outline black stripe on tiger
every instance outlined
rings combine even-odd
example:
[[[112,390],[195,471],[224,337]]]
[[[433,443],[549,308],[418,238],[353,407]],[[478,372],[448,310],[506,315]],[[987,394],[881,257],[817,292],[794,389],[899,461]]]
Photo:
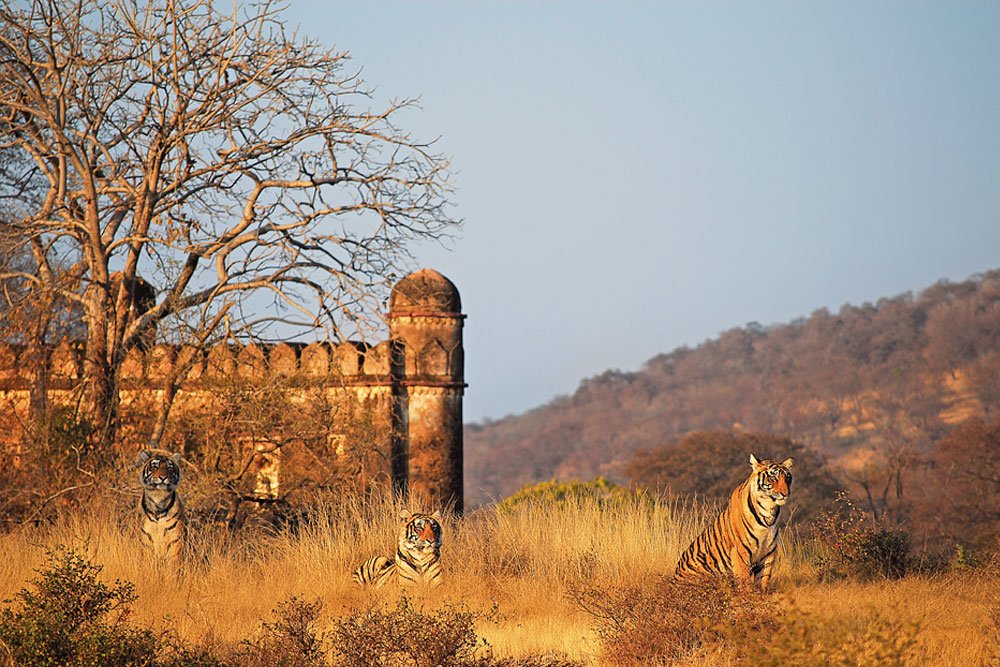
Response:
[[[746,584],[757,584],[764,591],[768,587],[778,544],[780,507],[786,503],[790,492],[792,457],[780,462],[769,460],[759,460],[751,453],[750,460],[752,471],[748,479],[734,490],[726,506],[712,524],[696,538],[680,557],[674,577],[674,581],[694,583],[715,576],[732,576]]]
[[[431,586],[439,586],[441,578],[440,553],[442,541],[439,511],[432,514],[414,513],[404,510],[400,514],[400,530],[396,554],[392,559],[382,556],[376,556],[366,561],[354,571],[353,578],[358,584],[379,587],[391,582],[407,585],[427,584]]]

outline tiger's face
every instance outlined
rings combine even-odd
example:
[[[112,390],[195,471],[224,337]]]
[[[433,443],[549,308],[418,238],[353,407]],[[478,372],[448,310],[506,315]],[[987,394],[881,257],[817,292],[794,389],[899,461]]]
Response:
[[[161,450],[145,450],[139,454],[138,462],[142,467],[140,473],[140,480],[143,488],[171,491],[175,490],[179,484],[181,476],[180,469],[180,454],[174,454]]]
[[[442,529],[440,523],[441,517],[439,511],[432,514],[412,513],[404,509],[400,514],[401,525],[400,540],[400,545],[408,551],[433,552],[440,550],[442,542]]]
[[[784,505],[789,497],[792,480],[790,469],[794,462],[794,458],[788,458],[780,463],[772,460],[759,460],[751,453],[749,462],[754,471],[753,475],[755,482],[754,486],[757,498],[779,506]]]

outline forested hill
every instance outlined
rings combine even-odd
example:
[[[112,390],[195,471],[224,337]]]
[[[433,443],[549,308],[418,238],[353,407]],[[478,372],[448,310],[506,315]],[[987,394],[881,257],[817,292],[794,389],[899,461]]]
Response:
[[[846,469],[881,448],[905,446],[916,452],[925,451],[955,424],[978,413],[1000,411],[1000,269],[957,283],[941,281],[916,295],[908,293],[859,306],[845,305],[835,314],[822,309],[790,323],[765,327],[753,323],[727,332],[692,349],[687,347],[653,357],[637,372],[610,371],[583,381],[577,391],[526,413],[491,422],[465,426],[466,488],[471,503],[504,497],[526,483],[553,478],[590,478],[601,473],[622,480],[622,467],[637,450],[658,447],[694,430],[737,429],[786,435],[805,444]]]

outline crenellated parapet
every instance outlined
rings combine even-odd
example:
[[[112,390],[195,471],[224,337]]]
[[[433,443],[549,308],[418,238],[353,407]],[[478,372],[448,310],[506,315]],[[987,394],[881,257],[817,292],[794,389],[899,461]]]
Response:
[[[206,384],[235,377],[251,380],[263,380],[269,377],[279,377],[309,383],[322,383],[356,385],[388,385],[390,381],[390,342],[384,341],[375,345],[351,342],[332,345],[321,343],[304,344],[284,343],[273,345],[248,344],[244,345],[221,344],[202,349],[161,344],[145,349],[135,347],[128,352],[120,371],[120,381],[124,388],[160,387],[175,370],[184,374],[182,382],[189,385]],[[48,349],[50,376],[53,386],[74,384],[80,380],[83,370],[83,347],[78,343],[65,341]],[[31,380],[28,371],[32,365],[25,362],[26,347],[0,343],[0,388],[8,390],[27,389]]]

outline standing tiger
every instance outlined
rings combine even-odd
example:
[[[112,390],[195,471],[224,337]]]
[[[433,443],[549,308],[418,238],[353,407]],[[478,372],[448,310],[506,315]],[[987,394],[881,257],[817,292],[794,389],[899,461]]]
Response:
[[[140,479],[142,490],[140,505],[142,515],[141,530],[144,536],[144,541],[150,546],[157,557],[172,562],[179,558],[183,549],[185,528],[183,503],[177,491],[181,477],[180,470],[181,455],[157,449],[150,449],[140,452],[136,462],[136,466],[141,466]]]
[[[681,555],[674,577],[674,581],[691,582],[718,575],[731,575],[744,584],[759,584],[760,589],[766,591],[769,584],[778,544],[779,527],[777,523],[781,506],[787,502],[792,480],[790,470],[794,459],[788,458],[779,463],[771,460],[759,460],[751,453],[750,460],[752,472],[746,481],[734,490],[727,505],[711,526],[702,533]]]
[[[380,587],[392,580],[404,585],[415,585],[423,583],[433,586],[439,585],[441,577],[440,552],[442,541],[441,517],[439,511],[432,514],[414,513],[404,510],[399,515],[401,524],[396,555],[392,559],[382,556],[373,557],[358,567],[353,574],[354,580],[361,585],[369,584]]]

